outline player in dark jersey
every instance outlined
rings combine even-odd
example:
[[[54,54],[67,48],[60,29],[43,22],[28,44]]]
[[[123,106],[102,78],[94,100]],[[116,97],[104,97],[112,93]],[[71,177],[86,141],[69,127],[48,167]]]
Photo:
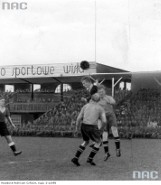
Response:
[[[9,146],[13,152],[15,156],[16,156],[22,153],[21,151],[17,151],[16,148],[15,144],[12,139],[11,135],[6,125],[6,118],[10,124],[11,124],[14,129],[15,127],[15,125],[14,125],[10,116],[10,114],[8,108],[5,107],[5,100],[2,96],[0,99],[0,135],[5,137],[6,140]]]
[[[88,76],[86,76],[81,79],[82,84],[89,93],[88,97],[85,98],[84,96],[81,100],[85,102],[89,102],[89,100],[90,100],[92,95],[96,93],[97,93],[97,85],[94,85],[92,82],[91,78]]]
[[[96,154],[99,150],[102,141],[101,138],[102,132],[104,125],[106,122],[106,118],[104,109],[96,102],[98,102],[100,98],[98,93],[94,93],[96,94],[92,95],[91,100],[90,102],[83,106],[79,115],[76,122],[76,132],[77,132],[79,124],[83,121],[81,125],[81,133],[83,138],[83,142],[79,147],[79,148],[76,153],[74,158],[71,160],[76,166],[80,166],[79,161],[78,163],[79,158],[83,152],[86,148],[86,147],[89,143],[90,139],[91,140],[95,143],[93,147],[91,152],[88,157],[87,162],[88,163],[92,165],[96,165],[95,164],[93,161],[93,159]],[[98,120],[99,118],[102,122],[103,123],[101,128],[100,129],[99,131],[98,126]]]

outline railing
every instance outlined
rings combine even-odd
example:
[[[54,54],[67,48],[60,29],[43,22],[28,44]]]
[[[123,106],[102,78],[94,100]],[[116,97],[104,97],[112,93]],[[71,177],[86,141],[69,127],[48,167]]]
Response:
[[[39,103],[39,102],[43,103],[52,102],[57,102],[61,100],[61,96],[60,94],[56,94],[49,92],[44,93],[46,92],[41,93],[43,92],[34,92],[33,94],[33,98],[31,92],[25,93],[25,92],[23,93],[18,93],[13,96],[12,100],[13,102],[22,103],[26,103],[32,100],[33,101]]]
[[[49,110],[55,106],[57,104],[55,103],[13,103],[9,105],[10,111],[12,113],[26,113],[31,112],[29,113],[34,112],[45,112]]]

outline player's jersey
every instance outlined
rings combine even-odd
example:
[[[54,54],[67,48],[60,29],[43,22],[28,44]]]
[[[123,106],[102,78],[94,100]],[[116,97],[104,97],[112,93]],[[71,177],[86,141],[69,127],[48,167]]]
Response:
[[[98,102],[101,107],[103,107],[106,113],[112,113],[113,111],[113,106],[115,103],[115,99],[114,101],[113,97],[105,95],[103,98],[101,98],[99,102]]]
[[[90,94],[91,96],[96,93],[97,93],[98,89],[96,85],[93,85],[91,89],[90,90]]]
[[[98,119],[101,118],[101,114],[105,111],[104,110],[101,106],[94,102],[89,102],[91,103],[86,104],[82,109],[80,113],[80,114],[83,118],[83,123],[89,125],[97,125],[98,123]]]
[[[0,110],[0,122],[5,122],[6,121],[6,117],[9,117],[10,115],[9,111],[6,107],[4,112],[1,112]]]
[[[97,86],[95,85],[94,84],[90,90],[89,89],[89,94],[87,98],[87,102],[89,102],[91,98],[92,95],[96,93],[97,93]]]

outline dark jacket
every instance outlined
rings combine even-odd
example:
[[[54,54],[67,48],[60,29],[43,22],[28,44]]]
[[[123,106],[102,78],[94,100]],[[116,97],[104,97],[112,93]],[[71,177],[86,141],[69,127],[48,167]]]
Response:
[[[89,95],[90,96],[86,97],[88,103],[90,101],[91,97],[93,94],[97,93],[98,89],[96,85],[93,85],[90,91],[89,90]]]

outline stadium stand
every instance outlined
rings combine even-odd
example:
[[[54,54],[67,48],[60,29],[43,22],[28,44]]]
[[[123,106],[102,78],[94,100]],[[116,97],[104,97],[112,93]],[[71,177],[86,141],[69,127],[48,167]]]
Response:
[[[115,93],[115,97],[117,104],[115,110],[117,117],[118,125],[121,138],[132,138],[130,137],[139,138],[161,138],[161,117],[160,113],[161,107],[161,95],[158,89],[140,89],[136,94],[132,94],[131,91],[123,90],[119,90]],[[45,113],[33,122],[23,123],[14,131],[12,129],[12,135],[31,136],[63,136],[67,135],[68,136],[72,136],[75,125],[75,122],[79,112],[84,103],[80,101],[82,97],[87,96],[87,92],[82,89],[78,90],[73,90],[69,91],[64,94],[64,101],[57,104],[51,109]],[[12,97],[13,93],[8,92],[3,94],[1,91],[1,96],[3,96],[7,99],[8,97]]]
[[[128,138],[130,134],[134,135],[131,137],[161,138],[161,118],[160,114],[161,104],[161,95],[158,89],[142,89],[137,92],[137,94],[131,95],[131,97],[125,101],[123,103],[120,108],[120,112],[117,112],[117,117],[120,129],[120,135],[123,137]]]
[[[56,135],[56,136],[60,135],[62,136],[65,132],[67,136],[68,135],[72,135],[75,124],[75,121],[80,110],[84,103],[80,101],[82,96],[86,96],[86,92],[83,90],[76,90],[78,91],[74,91],[66,92],[64,95],[64,101],[57,104],[51,109],[34,121],[34,123],[22,124],[23,126],[18,128],[17,131],[13,131],[13,135],[30,135],[47,136]]]

